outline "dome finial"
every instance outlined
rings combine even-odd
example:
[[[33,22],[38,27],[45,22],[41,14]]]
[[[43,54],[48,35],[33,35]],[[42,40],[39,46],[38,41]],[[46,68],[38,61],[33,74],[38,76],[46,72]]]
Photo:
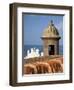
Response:
[[[53,23],[53,20],[51,20],[51,25],[55,25]]]

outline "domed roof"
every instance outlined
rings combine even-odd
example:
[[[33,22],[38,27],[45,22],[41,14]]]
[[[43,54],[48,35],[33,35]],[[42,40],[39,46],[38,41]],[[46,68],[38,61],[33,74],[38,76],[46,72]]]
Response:
[[[42,37],[42,38],[46,37],[49,38],[53,37],[54,38],[59,38],[59,33],[56,27],[54,25],[52,20],[51,22],[48,26],[44,31]]]

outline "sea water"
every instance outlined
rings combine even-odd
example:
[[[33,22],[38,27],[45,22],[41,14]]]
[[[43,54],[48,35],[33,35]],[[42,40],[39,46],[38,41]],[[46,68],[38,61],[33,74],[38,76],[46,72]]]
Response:
[[[24,45],[24,56],[28,55],[27,54],[27,50],[29,50],[30,52],[31,48],[39,49],[39,53],[43,52],[43,47],[40,45]],[[59,55],[63,55],[63,45],[60,45],[59,48]]]

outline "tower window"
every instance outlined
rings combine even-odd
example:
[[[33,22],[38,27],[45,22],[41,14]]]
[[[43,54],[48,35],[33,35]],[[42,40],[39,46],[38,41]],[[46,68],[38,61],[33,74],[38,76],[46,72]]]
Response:
[[[55,52],[54,45],[49,45],[48,50],[49,55],[54,55],[54,50]]]

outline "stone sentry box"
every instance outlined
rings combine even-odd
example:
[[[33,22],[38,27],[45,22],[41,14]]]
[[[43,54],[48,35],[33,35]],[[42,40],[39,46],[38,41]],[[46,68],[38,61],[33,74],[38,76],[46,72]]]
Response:
[[[58,30],[54,25],[52,19],[51,21],[47,28],[46,27],[43,33],[41,38],[43,41],[43,48],[44,56],[55,55],[59,55],[59,40],[61,37],[60,38]]]

